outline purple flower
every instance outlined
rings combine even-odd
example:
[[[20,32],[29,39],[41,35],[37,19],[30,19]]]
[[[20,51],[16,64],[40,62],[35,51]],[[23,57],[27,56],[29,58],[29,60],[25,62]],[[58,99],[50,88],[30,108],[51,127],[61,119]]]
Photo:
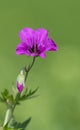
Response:
[[[34,30],[30,28],[25,28],[21,30],[19,34],[20,40],[21,38],[21,43],[17,45],[16,49],[16,53],[17,55],[21,55],[25,54],[23,55],[34,56],[39,56],[43,58],[44,58],[46,57],[45,52],[50,51],[57,51],[58,49],[56,44],[52,39],[48,37],[48,31],[42,28],[40,28],[36,30]]]
[[[21,70],[17,78],[17,88],[19,93],[21,93],[23,91],[25,84],[25,76],[23,72],[23,70]]]

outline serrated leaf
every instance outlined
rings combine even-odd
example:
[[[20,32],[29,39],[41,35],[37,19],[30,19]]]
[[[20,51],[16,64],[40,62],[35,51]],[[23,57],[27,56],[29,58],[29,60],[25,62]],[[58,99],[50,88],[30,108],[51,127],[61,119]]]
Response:
[[[40,95],[34,95],[27,97],[26,100],[27,100],[38,97]]]
[[[25,129],[30,122],[31,121],[31,117],[29,118],[22,123],[21,126],[22,130],[26,130]]]
[[[14,102],[14,98],[13,95],[9,95],[11,96],[8,96],[8,99],[10,103],[13,103]]]
[[[1,93],[1,94],[4,100],[8,98],[7,97],[9,96],[9,93],[7,89],[6,89],[2,92]]]
[[[12,124],[9,124],[8,127],[11,128],[11,127],[15,130],[25,130],[25,129],[31,120],[31,117],[28,118],[28,119],[21,123],[22,122],[18,122],[14,120],[13,119]]]
[[[8,128],[17,128],[15,127],[17,123],[15,120],[14,115],[10,120],[8,124]]]
[[[20,101],[25,100],[26,99],[26,95],[24,95],[20,97]]]
[[[21,101],[24,100],[22,101],[32,98],[37,96],[34,96],[34,95],[38,89],[37,87],[36,89],[32,91],[31,88],[28,93],[28,94],[25,95],[25,94],[20,97],[20,101]]]
[[[32,91],[30,90],[28,94],[27,93],[27,97],[34,95],[38,89],[37,87],[36,89]]]

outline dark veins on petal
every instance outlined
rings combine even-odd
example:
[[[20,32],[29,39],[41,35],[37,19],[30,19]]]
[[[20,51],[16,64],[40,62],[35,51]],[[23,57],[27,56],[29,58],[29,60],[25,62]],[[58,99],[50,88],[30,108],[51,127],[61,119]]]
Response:
[[[38,45],[36,44],[34,45],[33,43],[33,46],[28,49],[30,53],[32,53],[39,54],[40,52],[39,48],[38,50]]]

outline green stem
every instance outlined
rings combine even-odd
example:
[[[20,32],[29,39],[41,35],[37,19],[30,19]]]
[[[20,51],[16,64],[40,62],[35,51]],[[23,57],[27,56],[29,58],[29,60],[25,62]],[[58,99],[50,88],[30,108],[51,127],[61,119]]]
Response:
[[[33,58],[32,62],[30,66],[27,67],[29,68],[25,67],[26,76],[25,74],[25,83],[28,76],[29,71],[30,71],[34,64],[36,57],[33,57]]]
[[[12,111],[13,112],[15,108],[18,103],[20,97],[20,93],[17,93],[15,100],[15,103],[13,104]]]

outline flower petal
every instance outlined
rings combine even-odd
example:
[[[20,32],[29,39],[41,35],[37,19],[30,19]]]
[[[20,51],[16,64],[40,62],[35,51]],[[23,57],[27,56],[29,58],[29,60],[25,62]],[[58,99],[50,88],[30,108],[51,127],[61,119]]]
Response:
[[[23,91],[24,87],[24,85],[23,84],[19,84],[17,81],[17,88],[19,93],[21,93]]]
[[[48,39],[47,44],[46,50],[49,51],[57,51],[58,49],[58,48],[56,44],[52,39]]]
[[[25,54],[28,48],[26,44],[27,43],[21,43],[17,45],[16,50],[16,54],[19,55]]]
[[[42,58],[45,58],[46,56],[46,54],[44,53],[42,53],[38,55]]]
[[[35,32],[33,29],[29,28],[24,28],[20,31],[19,36],[22,42],[27,42],[25,43],[29,45],[29,46],[33,44],[34,41],[32,40],[34,40]]]
[[[44,43],[45,41],[48,37],[48,31],[42,28],[40,28],[36,30],[36,33],[38,45],[40,43]]]

